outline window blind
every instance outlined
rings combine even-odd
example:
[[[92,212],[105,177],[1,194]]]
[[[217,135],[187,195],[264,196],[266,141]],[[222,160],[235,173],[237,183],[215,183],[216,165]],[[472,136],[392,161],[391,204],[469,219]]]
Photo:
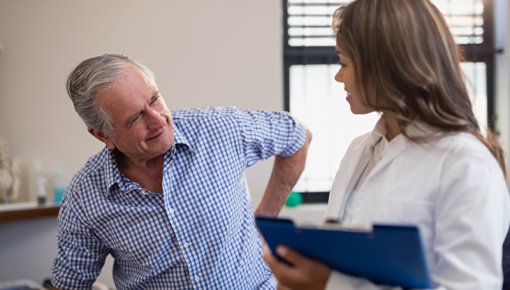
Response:
[[[322,47],[335,46],[334,34],[331,25],[333,12],[341,5],[348,3],[352,1],[327,0],[287,0],[287,29],[288,41],[287,45],[290,47]],[[484,7],[483,0],[431,0],[444,15],[458,44],[480,44],[484,42],[483,11]]]

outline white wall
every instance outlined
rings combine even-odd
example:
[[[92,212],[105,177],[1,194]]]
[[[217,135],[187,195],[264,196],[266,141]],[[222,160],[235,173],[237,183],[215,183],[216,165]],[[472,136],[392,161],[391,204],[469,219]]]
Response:
[[[215,105],[244,107],[250,109],[283,109],[281,26],[281,2],[273,0],[113,0],[72,1],[62,0],[0,0],[0,134],[8,139],[12,155],[19,157],[25,169],[36,159],[40,160],[49,174],[58,169],[64,169],[68,178],[81,167],[88,157],[103,146],[88,134],[82,122],[74,111],[65,91],[65,80],[70,71],[83,59],[108,52],[126,54],[149,66],[155,72],[160,90],[171,108]],[[52,221],[0,224],[0,280],[24,277],[40,281],[42,273],[49,273],[50,258],[57,251],[54,242],[47,234],[55,235],[55,226]],[[254,202],[257,203],[269,174],[272,161],[266,161],[247,171]],[[41,260],[34,272],[26,263],[27,257]],[[25,232],[19,238],[22,243],[13,242],[11,235],[14,231]],[[10,239],[11,247],[5,247],[6,236]],[[36,245],[38,254],[33,257]]]
[[[100,149],[102,145],[86,133],[84,125],[75,112],[65,92],[65,80],[70,71],[83,59],[107,52],[123,53],[137,59],[154,70],[160,88],[170,108],[215,105],[237,106],[252,109],[282,109],[281,9],[279,1],[269,0],[191,0],[110,1],[20,0],[0,0],[0,42],[3,46],[0,55],[0,133],[7,138],[13,154],[21,158],[26,167],[35,159],[40,159],[49,173],[62,168],[70,175],[78,169],[90,155]],[[259,194],[262,184],[252,183],[253,192]],[[266,172],[255,172],[255,177]]]

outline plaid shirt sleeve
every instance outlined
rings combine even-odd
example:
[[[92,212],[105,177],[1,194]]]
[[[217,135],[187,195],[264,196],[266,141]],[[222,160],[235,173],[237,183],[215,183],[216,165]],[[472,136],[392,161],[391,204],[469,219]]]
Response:
[[[237,114],[236,118],[240,128],[243,146],[247,160],[247,166],[251,166],[259,160],[268,158],[275,155],[283,157],[290,157],[295,153],[303,146],[306,139],[306,128],[286,112],[262,111],[250,111],[242,109],[235,109]]]
[[[108,251],[97,238],[92,231],[83,221],[81,217],[81,209],[76,199],[67,198],[62,206],[59,217],[59,230],[57,235],[58,245],[58,253],[53,266],[52,273],[53,273],[52,282],[53,286],[63,289],[91,289],[104,264]],[[69,191],[66,195],[72,195]]]

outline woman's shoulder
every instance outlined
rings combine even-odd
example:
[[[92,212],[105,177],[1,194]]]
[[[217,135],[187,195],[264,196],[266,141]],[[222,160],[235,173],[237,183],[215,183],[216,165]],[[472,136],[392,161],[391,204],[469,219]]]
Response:
[[[492,155],[488,148],[475,136],[473,134],[460,132],[461,133],[450,133],[443,136],[435,141],[435,146],[444,150],[450,154],[458,154],[478,156],[483,157],[492,156]]]
[[[435,146],[439,150],[432,150],[437,154],[442,154],[443,163],[443,167],[447,172],[449,167],[452,173],[457,174],[456,172],[463,171],[469,169],[479,173],[475,174],[488,174],[493,176],[498,175],[503,173],[497,160],[484,143],[471,133],[451,133],[441,138],[436,142]]]

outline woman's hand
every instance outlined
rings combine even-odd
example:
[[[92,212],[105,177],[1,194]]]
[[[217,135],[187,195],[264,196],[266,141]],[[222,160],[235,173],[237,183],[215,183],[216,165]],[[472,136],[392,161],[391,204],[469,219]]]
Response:
[[[319,289],[321,290],[325,288],[331,271],[329,267],[319,262],[307,258],[294,251],[282,246],[278,246],[276,250],[279,255],[284,259],[289,262],[292,266],[282,262],[275,257],[267,247],[264,248],[264,259],[273,272],[279,283],[278,289],[309,290]]]

